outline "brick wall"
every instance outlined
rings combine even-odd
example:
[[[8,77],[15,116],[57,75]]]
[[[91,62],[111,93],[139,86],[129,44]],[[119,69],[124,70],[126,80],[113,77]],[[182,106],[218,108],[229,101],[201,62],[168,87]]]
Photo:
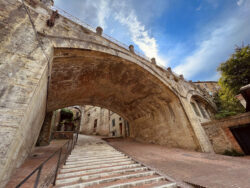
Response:
[[[243,152],[237,141],[230,130],[230,127],[243,125],[246,124],[250,123],[250,112],[246,113],[245,113],[230,117],[219,120],[216,120],[204,123],[202,125],[212,144],[215,152],[218,153],[222,153],[226,150],[233,150],[233,149],[241,153],[243,153]]]

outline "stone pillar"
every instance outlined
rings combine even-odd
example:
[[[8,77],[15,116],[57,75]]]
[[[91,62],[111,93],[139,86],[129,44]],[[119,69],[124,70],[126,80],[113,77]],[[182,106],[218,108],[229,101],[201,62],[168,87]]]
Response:
[[[85,108],[83,105],[81,108],[81,117],[80,122],[79,133],[83,133],[83,128],[84,130],[83,126],[84,128],[84,123],[85,121],[84,120],[85,116],[84,118],[85,112]]]
[[[156,59],[155,58],[151,58],[151,62],[152,64],[156,64]]]
[[[192,127],[198,143],[200,147],[202,152],[209,152],[214,153],[214,151],[211,143],[206,133],[198,119],[195,114],[190,103],[187,99],[180,98],[182,105]]]
[[[101,36],[103,32],[103,30],[99,25],[96,29],[96,34]]]
[[[35,145],[40,146],[44,146],[49,145],[50,141],[50,139],[52,131],[52,120],[53,112],[48,112],[46,115],[46,116],[41,129],[38,140],[37,139],[37,144]]]
[[[129,45],[129,48],[130,52],[135,53],[134,50],[134,46],[133,45]]]
[[[54,5],[54,1],[52,0],[41,0],[39,1],[45,4],[45,5],[49,7]]]
[[[182,80],[184,80],[184,77],[181,73],[180,78]]]
[[[57,131],[57,125],[59,124],[60,120],[60,110],[57,110],[53,112],[53,114],[51,122],[51,137],[50,141],[52,138],[53,133]]]

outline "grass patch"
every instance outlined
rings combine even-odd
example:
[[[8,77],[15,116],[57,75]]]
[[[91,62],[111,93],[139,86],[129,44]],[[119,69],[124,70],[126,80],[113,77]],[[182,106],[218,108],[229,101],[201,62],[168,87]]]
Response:
[[[230,156],[239,157],[240,156],[244,156],[244,154],[240,153],[233,149],[234,150],[225,150],[223,154],[223,155]]]

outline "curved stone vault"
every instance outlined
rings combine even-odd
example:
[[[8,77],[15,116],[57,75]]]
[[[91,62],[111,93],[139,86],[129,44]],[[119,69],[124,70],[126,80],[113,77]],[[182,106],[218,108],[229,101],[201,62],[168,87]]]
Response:
[[[0,139],[0,180],[4,186],[13,170],[21,165],[35,145],[47,112],[67,106],[89,104],[104,107],[118,113],[128,120],[131,126],[131,136],[141,141],[162,144],[169,146],[209,152],[213,151],[211,144],[192,108],[190,101],[194,95],[199,97],[211,111],[215,109],[215,105],[207,93],[178,75],[172,72],[170,68],[166,69],[157,65],[154,60],[150,61],[134,53],[132,45],[128,48],[116,43],[115,40],[102,36],[102,29],[98,28],[97,32],[53,11],[38,0],[27,1],[11,0],[6,1],[0,0],[0,8],[1,12],[0,19],[0,53],[1,57],[0,62]]]
[[[169,145],[171,147],[178,147],[195,150],[198,150],[199,147],[191,126],[185,114],[179,99],[173,91],[152,74],[138,65],[125,59],[102,52],[79,49],[74,49],[56,48],[54,53],[48,99],[48,111],[50,111],[69,106],[76,105],[85,105],[89,104],[104,107],[120,114],[130,122],[131,128],[131,135],[136,138],[143,141]]]

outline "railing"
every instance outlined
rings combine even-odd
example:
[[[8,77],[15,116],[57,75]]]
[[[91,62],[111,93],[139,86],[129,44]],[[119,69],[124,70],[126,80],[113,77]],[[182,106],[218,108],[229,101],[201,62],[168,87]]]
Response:
[[[75,144],[77,143],[78,137],[78,133],[73,133],[73,134],[72,138],[65,143],[61,148],[56,151],[50,156],[41,164],[35,169],[19,183],[16,187],[17,188],[21,187],[23,184],[27,183],[28,180],[37,172],[37,173],[33,187],[36,188],[38,187],[39,183],[39,182],[43,168],[49,160],[50,160],[58,154],[58,157],[56,161],[56,166],[55,171],[52,177],[53,177],[53,185],[55,185],[56,180],[58,172],[58,170],[61,164],[65,164],[67,158],[71,153],[71,152],[74,148]],[[67,146],[65,152],[63,151],[65,146]],[[64,158],[63,156],[64,153]],[[31,187],[30,185],[29,187]]]
[[[78,18],[74,16],[62,9],[56,6],[54,6],[50,8],[55,11],[56,11],[57,9],[58,13],[72,21],[88,29],[93,32],[96,32],[95,28],[84,22]],[[108,35],[104,33],[103,32],[102,37],[120,46],[121,47],[125,48],[127,51],[129,48],[129,46],[119,41]],[[144,59],[148,61],[151,61],[151,59],[142,53],[136,50],[134,50],[135,54]]]

